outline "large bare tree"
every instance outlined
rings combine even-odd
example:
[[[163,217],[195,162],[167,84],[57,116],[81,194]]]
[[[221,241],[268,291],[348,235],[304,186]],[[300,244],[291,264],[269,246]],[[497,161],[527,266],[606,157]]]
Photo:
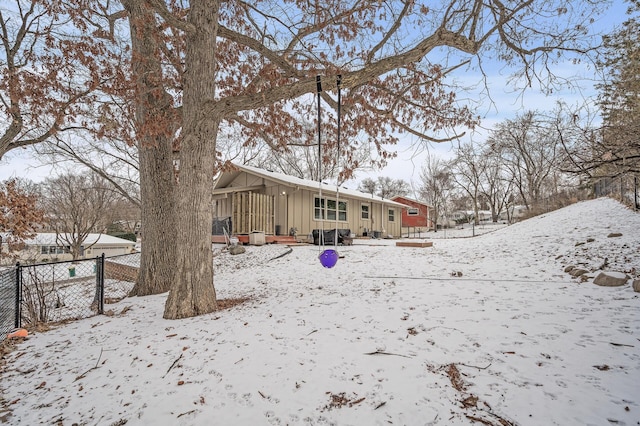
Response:
[[[553,186],[554,172],[559,169],[561,157],[560,137],[554,124],[549,122],[548,118],[538,112],[528,111],[512,119],[506,120],[498,124],[491,134],[487,144],[501,156],[503,166],[507,170],[520,198],[529,211],[539,211],[542,207],[543,198],[549,195],[549,185]]]
[[[464,191],[471,201],[474,212],[474,224],[479,225],[479,200],[482,193],[482,187],[483,177],[486,167],[486,159],[474,144],[470,142],[462,145],[456,150],[456,155],[452,165],[452,178],[457,185]]]
[[[55,232],[58,243],[69,247],[74,260],[79,258],[87,247],[84,243],[90,233],[102,233],[110,223],[111,211],[117,198],[113,189],[105,180],[94,174],[87,173],[75,175],[68,173],[55,178],[47,179],[42,185],[43,198],[42,202],[48,217],[48,223]]]
[[[420,186],[418,191],[421,199],[433,210],[431,216],[435,232],[437,232],[438,226],[448,215],[450,198],[454,187],[454,183],[451,166],[447,161],[444,161],[437,157],[429,155],[423,164],[420,175]]]

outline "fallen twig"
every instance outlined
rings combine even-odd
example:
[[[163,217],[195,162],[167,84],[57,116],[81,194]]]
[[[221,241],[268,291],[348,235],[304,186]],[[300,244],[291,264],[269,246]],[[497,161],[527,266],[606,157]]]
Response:
[[[479,422],[485,425],[492,426],[494,426],[492,421],[486,420],[479,417],[474,416],[467,414],[465,414],[466,417],[474,422]]]
[[[273,258],[269,259],[269,261],[272,261],[283,257],[291,253],[294,250],[291,248],[289,248],[289,250],[282,254]]]
[[[475,368],[480,370],[484,370],[490,367],[493,364],[489,363],[487,366],[483,367],[480,367],[472,365],[462,364],[464,363],[458,363],[458,365],[460,365],[471,368]]]
[[[182,413],[177,416],[177,418],[179,418],[185,415],[188,415],[197,411],[195,408],[194,410],[192,410]]]
[[[610,342],[608,342],[612,345],[622,347],[634,347],[633,345],[625,344]]]
[[[102,348],[99,356],[95,366],[91,368],[82,374],[76,377],[75,381],[79,380],[83,378],[91,371],[98,368],[103,351],[103,348]]]
[[[398,356],[407,358],[411,358],[412,357],[407,355],[401,354],[391,353],[383,351],[377,350],[376,351],[367,353],[364,354],[367,355],[381,355]]]
[[[384,401],[375,406],[374,410],[376,410],[384,406],[385,404],[386,406],[386,401]]]
[[[165,375],[162,376],[162,378],[166,377],[166,376],[170,371],[178,362],[183,356],[183,353],[181,353],[179,357],[173,362],[165,374]]]

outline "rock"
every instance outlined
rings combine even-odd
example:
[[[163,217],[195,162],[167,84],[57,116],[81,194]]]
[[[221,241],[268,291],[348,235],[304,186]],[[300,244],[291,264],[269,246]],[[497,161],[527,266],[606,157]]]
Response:
[[[586,244],[583,242],[576,242],[575,245],[576,247]]]
[[[640,292],[640,279],[635,279],[633,282],[633,290],[636,292]]]
[[[570,275],[574,277],[578,277],[588,272],[587,270],[579,268],[573,268],[569,273]]]
[[[586,242],[588,243],[593,242],[596,240],[593,238],[587,238]]]
[[[609,271],[605,272],[603,271],[598,274],[594,280],[593,283],[597,285],[611,287],[615,287],[624,285],[630,278],[627,274],[619,272],[613,272]]]
[[[606,237],[611,238],[620,237],[624,234],[620,233],[611,233]]]
[[[573,265],[569,265],[565,267],[564,270],[565,273],[570,273],[574,268],[575,270],[575,266]]]
[[[237,245],[233,246],[232,245],[229,249],[229,253],[232,255],[242,254],[246,252],[246,251],[245,247]]]

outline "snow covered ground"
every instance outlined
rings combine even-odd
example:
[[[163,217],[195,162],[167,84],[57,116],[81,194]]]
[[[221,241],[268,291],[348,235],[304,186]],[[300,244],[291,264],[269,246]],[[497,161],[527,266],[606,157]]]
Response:
[[[6,357],[0,381],[4,408],[0,417],[9,424],[148,425],[389,425],[640,425],[640,296],[630,285],[640,272],[640,216],[610,199],[599,199],[576,204],[475,238],[438,239],[428,248],[396,247],[394,240],[357,240],[353,246],[338,248],[343,257],[332,270],[320,267],[317,246],[249,246],[245,255],[217,255],[216,287],[219,299],[248,298],[243,304],[202,317],[173,321],[162,319],[165,295],[127,299],[107,307],[113,314],[77,321],[46,332],[35,332]],[[629,274],[630,280],[622,287],[602,287],[591,283],[599,268]],[[587,270],[586,278],[573,278],[563,270],[571,264]]]

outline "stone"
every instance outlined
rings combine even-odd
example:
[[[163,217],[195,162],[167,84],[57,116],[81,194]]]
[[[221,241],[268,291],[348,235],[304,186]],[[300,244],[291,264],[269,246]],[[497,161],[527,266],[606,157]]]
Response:
[[[640,279],[635,279],[633,282],[633,290],[636,292],[640,292]]]
[[[611,233],[606,237],[611,238],[620,237],[624,234],[620,233]]]
[[[588,272],[589,271],[581,268],[573,268],[569,273],[570,275],[574,277],[578,277]]]
[[[245,247],[238,245],[233,246],[229,247],[229,253],[232,255],[236,255],[245,253],[246,251]]]
[[[607,271],[608,272],[602,271],[596,277],[593,282],[595,284],[601,286],[611,287],[615,287],[625,285],[629,278],[627,274],[619,272]]]
[[[569,265],[565,267],[564,270],[565,273],[570,273],[574,268],[575,270],[575,266],[573,265]]]

